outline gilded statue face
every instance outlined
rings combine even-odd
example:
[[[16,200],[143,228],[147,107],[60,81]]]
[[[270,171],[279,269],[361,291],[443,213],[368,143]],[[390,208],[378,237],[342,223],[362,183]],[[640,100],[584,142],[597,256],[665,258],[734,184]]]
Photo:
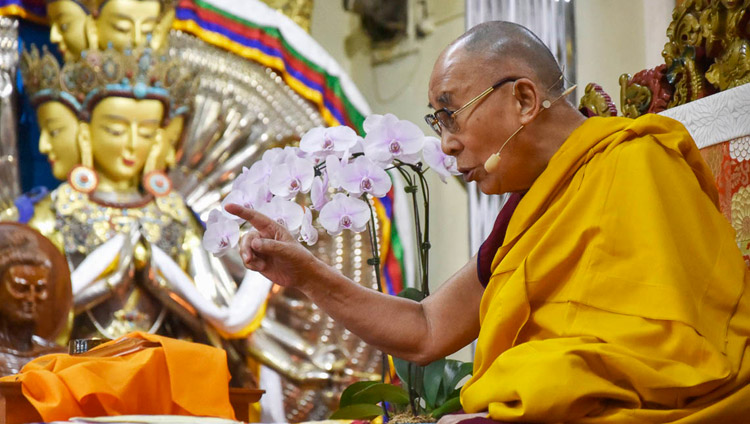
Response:
[[[80,56],[81,51],[88,47],[84,29],[85,24],[88,14],[79,4],[71,0],[57,0],[47,4],[47,12],[51,26],[50,27],[50,41],[58,45],[60,52],[65,56],[65,60],[71,60]]]
[[[108,97],[100,102],[94,107],[89,126],[85,130],[89,132],[94,166],[101,176],[113,182],[122,182],[135,179],[140,176],[149,153],[156,142],[164,111],[163,104],[157,100],[146,99],[142,100],[120,97]]]
[[[80,163],[80,153],[77,141],[78,118],[71,110],[62,103],[57,101],[51,101],[41,104],[37,109],[37,116],[40,127],[39,151],[47,156],[52,168],[53,175],[58,179],[63,180],[67,179],[67,175],[74,166]]]
[[[48,294],[47,288],[49,273],[49,267],[42,265],[30,265],[15,265],[8,267],[3,276],[0,286],[0,304],[3,308],[5,317],[12,323],[18,324],[36,321],[38,304],[46,299]]]
[[[109,0],[104,4],[95,20],[99,47],[105,50],[111,42],[114,48],[121,51],[126,48],[140,47],[145,45],[149,37],[157,28],[161,7],[159,1],[139,0]]]

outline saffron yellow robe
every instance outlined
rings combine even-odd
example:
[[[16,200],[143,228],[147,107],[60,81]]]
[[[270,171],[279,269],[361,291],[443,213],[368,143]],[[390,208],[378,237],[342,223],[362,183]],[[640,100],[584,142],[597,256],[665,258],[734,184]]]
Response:
[[[489,411],[489,418],[506,421],[616,423],[689,422],[713,423],[750,422],[750,361],[747,338],[750,333],[750,301],[746,292],[748,272],[734,240],[734,230],[719,211],[713,177],[685,128],[674,120],[653,114],[633,120],[625,118],[590,118],[567,139],[521,201],[510,221],[503,246],[498,250],[492,265],[492,276],[479,306],[481,327],[476,350],[474,374],[460,395],[465,412]]]

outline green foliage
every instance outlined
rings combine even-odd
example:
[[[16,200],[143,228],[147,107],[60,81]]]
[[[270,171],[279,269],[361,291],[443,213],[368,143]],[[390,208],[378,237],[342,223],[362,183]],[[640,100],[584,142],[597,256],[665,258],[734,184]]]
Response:
[[[457,396],[451,398],[439,407],[435,409],[431,412],[432,417],[438,419],[444,415],[450,413],[455,412],[461,409],[460,398]]]
[[[372,419],[382,414],[382,410],[381,407],[375,404],[355,404],[340,408],[331,415],[330,419],[333,420],[347,419],[351,420],[360,419]]]
[[[376,404],[383,401],[399,405],[404,405],[409,403],[409,397],[407,391],[400,387],[394,385],[383,383],[366,381],[368,382],[358,382],[351,385],[342,393],[339,408],[359,404]]]
[[[376,381],[360,381],[352,384],[347,387],[342,393],[340,400],[339,408],[353,404],[352,397],[357,393],[363,389],[379,383]]]
[[[408,405],[414,415],[429,414],[436,419],[445,414],[457,411],[461,408],[459,397],[461,381],[472,373],[472,364],[454,360],[440,359],[424,367],[398,358],[393,358],[394,367],[402,387],[375,381],[363,381],[354,383],[345,389],[341,396],[339,408],[330,418],[335,419],[370,419],[383,413],[384,405],[378,406],[382,402],[387,403],[394,412],[404,412]],[[398,296],[418,301],[425,297],[421,291],[413,288],[408,288],[401,292]]]

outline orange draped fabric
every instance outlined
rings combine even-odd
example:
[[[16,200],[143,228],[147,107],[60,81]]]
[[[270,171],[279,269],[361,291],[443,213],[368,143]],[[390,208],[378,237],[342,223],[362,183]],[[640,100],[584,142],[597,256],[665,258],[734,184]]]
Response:
[[[229,399],[229,375],[225,351],[208,346],[137,332],[125,336],[160,343],[160,347],[150,348],[118,357],[93,357],[58,354],[42,356],[27,364],[18,375],[3,377],[1,381],[21,381],[23,393],[45,421],[64,420],[78,416],[104,416],[134,414],[162,414],[218,417],[230,419],[235,418]]]
[[[748,271],[737,247],[733,229],[719,211],[714,179],[689,135],[679,122],[653,114],[633,120],[622,118],[590,118],[567,139],[521,201],[511,219],[504,243],[493,261],[491,278],[480,304],[481,328],[477,345],[473,378],[462,389],[461,400],[466,413],[487,411],[492,419],[504,421],[614,423],[711,422],[747,422],[750,418],[750,348],[750,299],[747,292]]]

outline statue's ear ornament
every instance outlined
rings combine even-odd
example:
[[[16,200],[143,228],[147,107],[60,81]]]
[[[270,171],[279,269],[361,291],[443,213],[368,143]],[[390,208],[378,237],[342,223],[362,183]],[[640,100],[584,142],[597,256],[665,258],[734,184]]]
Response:
[[[85,194],[89,194],[95,191],[99,182],[98,176],[95,170],[83,165],[78,165],[71,170],[68,177],[68,184],[75,190]]]
[[[155,197],[162,197],[168,195],[172,189],[172,181],[166,173],[160,170],[154,170],[144,174],[142,181],[142,186],[145,191]]]

